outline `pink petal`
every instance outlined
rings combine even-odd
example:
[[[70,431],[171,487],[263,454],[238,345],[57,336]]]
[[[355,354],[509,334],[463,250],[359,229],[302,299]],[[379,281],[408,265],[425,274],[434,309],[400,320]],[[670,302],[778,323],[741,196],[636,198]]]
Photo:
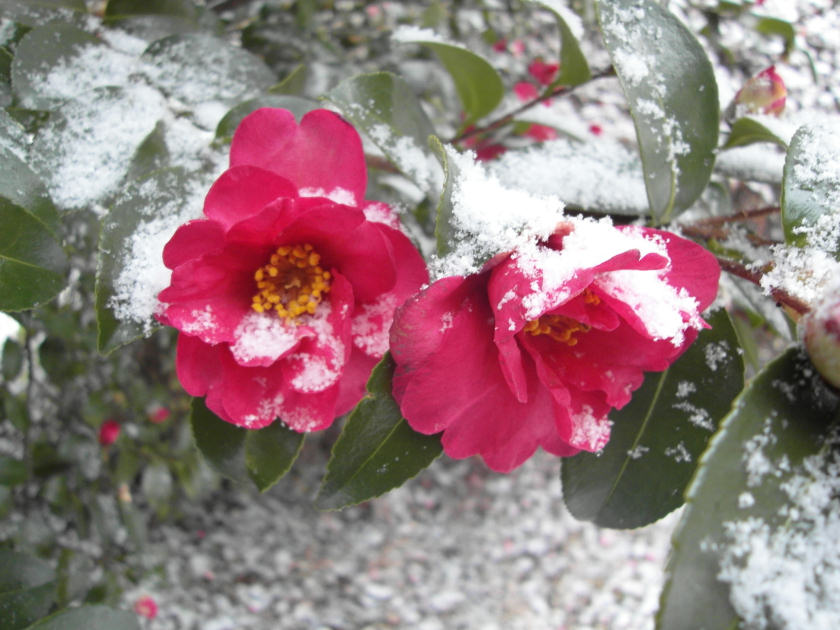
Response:
[[[230,166],[247,164],[265,168],[291,181],[298,190],[324,191],[327,196],[337,190],[346,190],[354,196],[357,204],[364,198],[367,179],[363,152],[360,137],[352,126],[335,113],[323,109],[310,112],[303,117],[299,125],[295,123],[294,115],[287,110],[264,108],[252,113],[241,122],[233,137],[230,153]]]
[[[289,181],[268,170],[247,165],[231,167],[219,177],[210,189],[205,199],[204,212],[208,218],[220,223],[226,231],[234,225],[259,213],[265,206],[279,198],[295,198],[298,192]]]
[[[339,385],[339,391],[335,406],[335,415],[340,416],[350,411],[360,402],[366,391],[366,385],[373,368],[377,364],[378,360],[354,348],[345,366]]]
[[[216,222],[207,220],[193,220],[179,227],[164,248],[163,253],[163,262],[167,268],[172,269],[188,261],[206,254],[220,251],[224,244],[224,232],[221,226]]]

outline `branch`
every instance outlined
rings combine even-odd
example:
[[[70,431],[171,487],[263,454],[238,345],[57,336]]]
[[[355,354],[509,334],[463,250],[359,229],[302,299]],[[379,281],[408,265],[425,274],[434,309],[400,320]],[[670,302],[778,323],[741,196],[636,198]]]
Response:
[[[758,218],[775,214],[780,212],[780,208],[776,205],[748,210],[742,210],[732,215],[710,217],[697,221],[695,225],[719,225]]]
[[[463,132],[450,140],[448,141],[453,144],[464,140],[471,137],[497,129],[513,121],[515,117],[530,109],[536,105],[553,97],[570,94],[580,87],[594,80],[614,76],[615,72],[614,68],[612,66],[591,76],[588,81],[574,86],[559,86],[551,90],[548,90],[534,99],[525,103],[516,109],[481,127],[475,127]]]
[[[733,260],[716,256],[722,270],[749,281],[760,287],[760,282],[763,274],[752,270],[741,263]],[[783,290],[774,288],[770,290],[770,295],[778,304],[782,304],[790,308],[800,315],[804,315],[810,311],[810,306],[802,301]]]

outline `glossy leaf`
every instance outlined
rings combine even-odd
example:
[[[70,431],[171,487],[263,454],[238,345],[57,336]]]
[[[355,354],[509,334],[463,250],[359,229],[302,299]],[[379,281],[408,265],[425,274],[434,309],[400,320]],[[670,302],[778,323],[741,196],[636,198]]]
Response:
[[[457,176],[456,167],[448,158],[445,147],[436,136],[432,136],[429,141],[429,145],[440,161],[444,174],[444,185],[437,205],[435,225],[436,251],[438,256],[443,256],[453,250],[455,246],[454,212],[452,204],[452,198],[454,181]]]
[[[15,630],[28,627],[30,623],[46,614],[55,600],[56,576],[52,568],[46,563],[36,558],[6,549],[0,549],[0,619],[4,630]]]
[[[67,259],[63,250],[50,231],[36,215],[0,196],[0,224],[3,228],[0,232],[0,310],[12,311],[27,309],[52,299],[64,287]]]
[[[76,608],[69,608],[58,612],[30,626],[31,630],[90,630],[94,629],[121,630],[142,630],[135,613],[96,605],[86,605]]]
[[[12,151],[0,147],[0,162],[4,166],[0,171],[0,196],[25,209],[32,215],[39,220],[52,235],[57,238],[60,227],[60,221],[58,213],[50,198],[45,186],[29,166],[15,155]]]
[[[429,139],[435,132],[419,101],[408,84],[402,79],[390,73],[381,72],[351,77],[328,92],[326,98],[337,105],[347,119],[363,131],[381,149],[388,159],[430,196],[439,196],[442,182],[441,169],[433,151],[429,147]]]
[[[415,433],[403,418],[391,392],[391,387],[394,364],[389,354],[374,368],[367,385],[367,395],[352,412],[334,446],[316,502],[320,509],[338,509],[374,498],[402,484],[431,463],[442,451],[439,436]]]
[[[707,318],[713,328],[702,331],[693,345],[664,372],[648,374],[644,383],[625,407],[610,414],[613,425],[610,441],[599,454],[583,453],[564,460],[562,466],[563,498],[570,512],[579,520],[589,520],[602,527],[633,528],[652,523],[683,504],[683,493],[695,470],[699,459],[722,418],[728,413],[735,396],[742,390],[744,365],[738,350],[737,336],[725,310],[719,310]]]
[[[723,149],[763,142],[769,142],[777,144],[783,148],[787,148],[786,140],[766,126],[758,119],[747,117],[736,120],[733,124],[731,130]]]
[[[202,398],[193,398],[190,419],[193,435],[197,448],[214,469],[223,475],[236,481],[245,483],[250,478],[245,464],[245,442],[248,430],[222,420],[207,408]]]
[[[821,220],[840,213],[840,181],[837,177],[836,164],[836,147],[840,146],[840,132],[832,127],[826,127],[806,125],[798,130],[791,141],[786,158],[782,185],[781,210],[786,243],[804,246],[809,238],[799,230],[802,228],[819,229]],[[840,251],[840,243],[835,242],[830,250],[837,256]],[[829,220],[826,230],[831,230],[834,222]]]
[[[163,122],[158,122],[155,127],[137,148],[126,174],[128,180],[142,179],[155,171],[168,167],[170,157],[165,138],[165,128]]]
[[[274,107],[287,109],[293,113],[298,121],[307,113],[319,107],[317,102],[307,99],[291,95],[277,94],[266,94],[240,103],[227,112],[218,124],[215,135],[217,141],[230,142],[236,129],[244,117],[258,109],[264,107]]]
[[[657,630],[682,630],[689,618],[696,630],[718,630],[738,627],[739,619],[729,600],[729,586],[718,579],[721,553],[725,553],[732,541],[726,537],[727,523],[742,522],[752,518],[761,519],[772,531],[786,526],[788,498],[782,487],[796,472],[805,457],[816,453],[825,445],[830,426],[837,418],[840,400],[822,381],[799,348],[792,348],[757,375],[736,401],[735,406],[713,439],[687,492],[687,506],[676,531],[658,616]]]
[[[557,22],[561,37],[560,66],[559,73],[551,85],[561,85],[572,86],[581,84],[589,80],[591,76],[591,72],[585,57],[575,36],[568,24],[568,20],[577,18],[572,14],[566,14],[568,10],[561,7],[555,2],[544,2],[540,0],[533,0],[552,12]]]
[[[664,223],[693,203],[705,188],[712,171],[718,138],[719,114],[718,92],[712,67],[703,49],[685,25],[655,0],[600,0],[597,4],[599,22],[604,41],[620,81],[634,121],[641,154],[650,211],[657,222]]]
[[[98,350],[106,355],[119,347],[150,333],[159,326],[153,319],[138,319],[140,315],[131,309],[131,302],[136,298],[130,288],[120,285],[123,279],[121,273],[132,255],[132,239],[154,222],[171,221],[183,210],[184,199],[189,196],[190,184],[189,176],[180,170],[170,169],[155,172],[147,179],[129,184],[120,191],[109,212],[103,219],[99,243],[98,262],[96,282],[96,311],[98,331]],[[177,225],[173,222],[173,231]]]
[[[501,101],[504,94],[504,86],[498,73],[486,60],[465,48],[456,45],[432,41],[414,40],[418,43],[428,47],[435,53],[452,78],[465,113],[464,126],[468,126],[494,110]]]
[[[37,27],[25,35],[18,44],[12,64],[11,71],[13,89],[22,106],[34,109],[49,109],[62,101],[62,96],[55,94],[49,79],[50,73],[63,64],[70,62],[91,47],[105,48],[98,39],[82,30],[68,24],[54,23]],[[63,88],[72,88],[72,84]]]
[[[302,449],[304,441],[304,434],[296,432],[286,426],[277,420],[270,425],[258,430],[249,431],[245,443],[245,461],[250,477],[261,493],[267,490],[288,472]]]

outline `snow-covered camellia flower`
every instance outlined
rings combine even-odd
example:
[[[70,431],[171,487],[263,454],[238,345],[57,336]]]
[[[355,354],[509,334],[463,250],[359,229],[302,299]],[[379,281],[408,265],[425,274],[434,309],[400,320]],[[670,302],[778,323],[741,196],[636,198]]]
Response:
[[[715,299],[720,270],[715,258],[702,247],[667,232],[638,227],[614,227],[610,222],[576,219],[562,224],[546,242],[497,257],[475,275],[443,277],[398,308],[391,334],[391,352],[397,364],[392,392],[413,429],[429,435],[441,432],[444,451],[455,459],[480,454],[490,468],[503,472],[513,470],[540,448],[560,456],[602,449],[610,434],[609,410],[624,406],[643,381],[643,371],[663,371],[683,352],[705,325],[700,313]]]
[[[320,430],[358,403],[373,364],[385,353],[394,309],[428,280],[424,260],[399,228],[397,220],[388,205],[364,200],[367,176],[360,137],[350,124],[329,110],[312,110],[298,124],[290,111],[265,107],[247,116],[235,131],[230,151],[230,166],[211,187],[204,202],[204,218],[181,225],[163,250],[164,263],[172,270],[171,285],[160,293],[159,320],[180,330],[175,367],[182,385],[192,396],[206,396],[206,406],[226,421],[248,428],[262,428],[279,418],[297,432]]]

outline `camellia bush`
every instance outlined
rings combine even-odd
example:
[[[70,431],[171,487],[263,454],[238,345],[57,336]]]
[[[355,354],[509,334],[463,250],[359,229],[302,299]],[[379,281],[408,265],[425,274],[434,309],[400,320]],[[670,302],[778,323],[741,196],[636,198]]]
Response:
[[[336,435],[314,506],[330,510],[368,501],[405,483],[439,457],[478,457],[498,475],[512,472],[540,449],[556,456],[565,505],[574,517],[614,529],[645,526],[680,508],[656,628],[817,628],[839,627],[840,461],[837,457],[840,368],[840,139],[835,97],[798,100],[784,73],[817,86],[834,50],[753,1],[489,0],[411,3],[297,0],[3,0],[0,12],[0,306],[14,321],[2,346],[0,449],[0,612],[4,628],[137,628],[136,614],[115,609],[119,586],[149,570],[140,552],[149,527],[233,481],[266,491],[291,469],[309,436]],[[152,600],[137,613],[154,617]]]

